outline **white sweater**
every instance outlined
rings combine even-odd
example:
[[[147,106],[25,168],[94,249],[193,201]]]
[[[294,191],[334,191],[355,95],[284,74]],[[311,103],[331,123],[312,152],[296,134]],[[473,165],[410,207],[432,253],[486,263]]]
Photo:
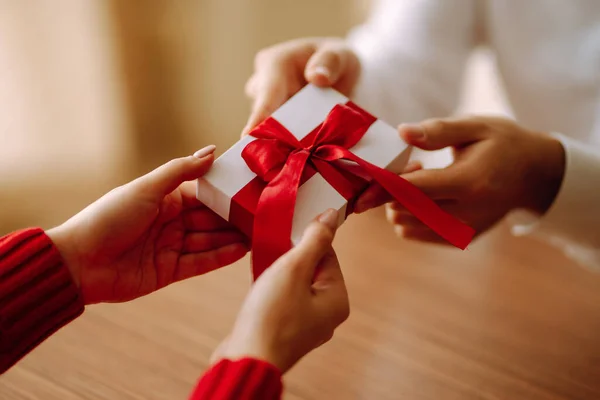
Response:
[[[499,74],[516,119],[526,128],[557,133],[567,153],[567,166],[561,190],[549,212],[541,218],[515,222],[513,233],[536,235],[562,247],[570,256],[587,265],[600,268],[600,0],[375,0],[373,13],[368,21],[350,34],[349,41],[361,60],[362,74],[355,93],[356,101],[387,121],[394,124],[450,115],[457,108],[467,59],[476,45],[485,44],[493,50]]]

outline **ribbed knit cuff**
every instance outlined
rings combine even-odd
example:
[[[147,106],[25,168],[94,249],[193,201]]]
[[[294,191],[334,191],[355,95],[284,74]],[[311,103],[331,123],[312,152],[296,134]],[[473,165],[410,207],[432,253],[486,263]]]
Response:
[[[60,254],[44,231],[38,228],[17,231],[0,239],[0,373],[3,373],[34,348],[59,329],[80,315],[84,309],[84,303],[68,269],[64,264]]]
[[[189,400],[277,400],[281,398],[283,388],[280,371],[274,366],[264,361],[249,358],[245,358],[236,361],[222,360],[205,373],[198,383],[194,392]]]

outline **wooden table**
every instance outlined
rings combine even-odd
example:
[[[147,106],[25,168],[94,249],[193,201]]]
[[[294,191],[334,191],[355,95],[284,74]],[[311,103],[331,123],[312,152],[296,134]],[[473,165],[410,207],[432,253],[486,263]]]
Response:
[[[503,399],[600,399],[600,276],[570,263],[559,252],[530,240],[511,238],[502,227],[464,252],[402,242],[395,238],[380,215],[354,216],[339,232],[336,245],[348,284],[352,306],[351,318],[338,330],[333,340],[304,359],[286,378],[286,399]],[[57,334],[0,379],[0,398],[5,400],[54,399],[185,399],[214,349],[229,330],[249,282],[247,259],[229,268],[170,287],[160,293],[128,304],[90,307],[84,316]]]

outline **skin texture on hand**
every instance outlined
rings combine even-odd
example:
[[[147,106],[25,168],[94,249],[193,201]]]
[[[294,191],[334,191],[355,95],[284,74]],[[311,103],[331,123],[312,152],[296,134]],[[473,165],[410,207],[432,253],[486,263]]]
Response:
[[[195,155],[173,160],[142,177],[111,191],[62,225],[47,232],[59,250],[81,291],[86,304],[102,302],[124,302],[150,293],[172,283],[205,273],[232,263],[244,256],[248,250],[247,239],[230,225],[199,202],[195,197],[195,185],[192,181],[202,176],[212,166],[214,145],[198,151]]]
[[[470,225],[479,233],[485,232],[512,210],[525,209],[541,215],[545,213],[553,202],[561,186],[565,167],[565,152],[560,142],[549,135],[528,130],[507,119],[487,117],[473,117],[469,118],[429,120],[417,125],[404,125],[399,128],[400,134],[407,143],[425,150],[438,150],[447,147],[453,147],[455,161],[448,168],[427,170],[420,169],[404,174],[403,177],[415,185],[437,202],[440,207]],[[387,205],[387,218],[394,226],[397,234],[405,238],[434,243],[446,243],[404,209],[400,204],[392,202]],[[361,196],[357,204],[357,211],[362,212],[391,200],[381,187],[374,185]]]
[[[350,95],[359,77],[360,71],[360,63],[357,57],[349,48],[342,39],[332,38],[304,38],[281,43],[262,50],[256,55],[254,72],[246,85],[246,93],[253,103],[252,111],[246,126],[243,131],[243,136],[269,116],[279,107],[308,83],[321,87],[332,87],[346,95]]]
[[[337,258],[331,246],[337,225],[337,212],[331,209],[306,229],[300,244],[284,255],[262,274],[251,289],[238,316],[231,334],[221,345],[213,356],[214,362],[220,358],[239,359],[247,356],[264,360],[276,366],[284,373],[306,354],[329,340],[333,336],[334,330],[349,317],[349,304],[346,288]]]

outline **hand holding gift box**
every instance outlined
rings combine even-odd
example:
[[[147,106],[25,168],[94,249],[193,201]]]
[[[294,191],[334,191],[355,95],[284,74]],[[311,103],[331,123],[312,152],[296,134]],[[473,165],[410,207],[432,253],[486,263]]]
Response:
[[[340,211],[340,225],[351,211],[352,200],[362,192],[371,180],[375,180],[412,214],[453,245],[464,250],[473,238],[474,230],[443,211],[419,190],[397,175],[407,163],[411,149],[399,137],[395,129],[358,107],[333,89],[323,89],[308,85],[277,110],[267,119],[216,160],[211,171],[198,181],[197,194],[198,199],[252,238],[252,262],[255,279],[280,256],[298,242],[305,227],[318,215],[331,207]]]

